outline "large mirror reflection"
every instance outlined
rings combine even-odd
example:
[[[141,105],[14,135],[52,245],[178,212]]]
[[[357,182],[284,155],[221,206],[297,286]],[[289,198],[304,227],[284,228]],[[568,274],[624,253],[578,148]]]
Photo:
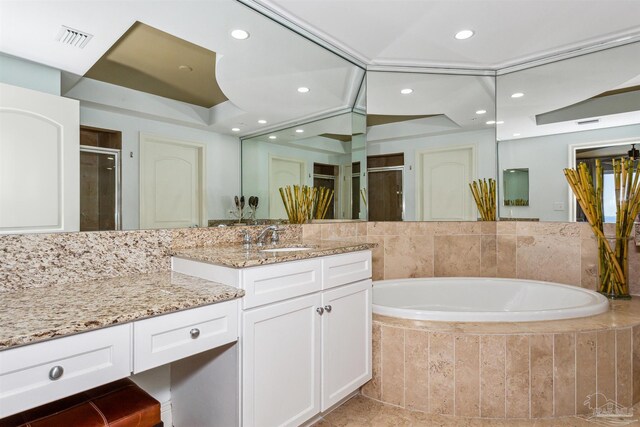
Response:
[[[369,208],[369,221],[476,221],[478,214],[469,186],[472,181],[479,178],[496,178],[496,170],[494,78],[490,76],[384,72],[367,72],[367,164]]]
[[[502,219],[553,221],[574,221],[583,219],[564,177],[563,169],[584,161],[591,165],[600,158],[605,166],[605,185],[612,173],[610,166],[612,158],[637,158],[632,146],[640,144],[640,42],[625,45],[506,74],[497,76],[497,116],[500,124],[497,128],[499,164],[501,170],[528,169],[529,203],[520,205],[509,203],[510,196],[505,197],[507,173],[500,177],[499,213]],[[605,190],[605,207],[614,200],[613,184],[609,183],[610,191]],[[606,208],[605,215],[609,221],[615,220]]]
[[[0,183],[0,233],[70,231],[207,226],[211,220],[227,219],[235,196],[241,194],[240,138],[353,109],[365,71],[236,0],[190,2],[186,9],[179,1],[96,2],[7,2],[2,12],[13,19],[3,21],[0,54],[2,95],[0,99]],[[53,33],[36,43],[29,31],[40,27],[42,16],[50,17],[47,26]],[[336,204],[335,217],[354,214],[340,211]],[[12,112],[18,109],[29,112],[18,117]],[[76,22],[80,28],[64,27]],[[324,169],[318,175],[332,175]],[[37,117],[52,118],[45,123]]]
[[[366,167],[365,140],[365,116],[359,113],[344,113],[335,116],[286,128],[242,140],[242,192],[245,198],[254,197],[259,201],[255,215],[249,218],[249,222],[262,223],[269,220],[283,221],[288,219],[285,205],[279,190],[288,186],[305,186],[328,189],[333,196],[323,220],[358,220],[367,218],[366,188],[364,171]],[[240,223],[240,217],[232,212],[236,218]]]

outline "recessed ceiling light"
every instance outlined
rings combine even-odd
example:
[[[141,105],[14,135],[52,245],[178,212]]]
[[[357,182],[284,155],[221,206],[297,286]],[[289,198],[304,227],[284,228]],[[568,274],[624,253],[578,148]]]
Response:
[[[520,98],[524,96],[524,93],[518,92],[511,94],[511,98]]]
[[[409,88],[405,88],[400,91],[401,94],[410,94],[414,91],[413,90]]]
[[[307,93],[311,90],[307,87],[300,87],[296,90],[300,93]]]
[[[239,29],[236,29],[231,31],[231,36],[236,39],[239,40],[244,40],[248,38],[249,38],[249,34],[247,31]]]
[[[487,125],[491,125],[496,124],[496,121],[490,120],[492,121],[487,121],[486,123]]]
[[[516,137],[522,135],[519,133],[514,133],[513,136]]]
[[[475,112],[477,115],[481,115],[486,113],[488,111],[484,110],[478,110]]]
[[[240,129],[236,127],[237,128],[234,128],[230,129],[234,132],[239,132],[240,130]]]
[[[494,123],[499,124],[504,124],[504,121],[497,121]]]
[[[471,30],[461,30],[455,34],[455,38],[459,40],[463,40],[471,38],[475,33]]]
[[[178,70],[186,72],[190,72],[193,71],[193,68],[187,65],[180,65],[179,67],[178,65]]]
[[[296,131],[294,132],[298,133],[302,133],[305,131],[302,129],[296,129]]]
[[[266,120],[262,119],[258,120],[258,123],[261,124],[266,124],[267,122]]]
[[[273,140],[277,139],[277,136],[273,135],[269,136],[268,138]]]

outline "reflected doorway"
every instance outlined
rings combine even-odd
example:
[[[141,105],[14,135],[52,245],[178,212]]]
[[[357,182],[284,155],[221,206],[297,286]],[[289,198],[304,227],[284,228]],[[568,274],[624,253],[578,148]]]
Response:
[[[369,221],[402,221],[404,217],[403,179],[404,171],[404,153],[382,155],[368,156],[367,160],[368,192]]]
[[[339,196],[339,190],[336,185],[337,180],[339,173],[339,166],[319,163],[314,163],[313,168],[314,173],[313,176],[313,187],[320,187],[327,188],[334,191],[334,194],[328,207],[326,215],[323,219],[336,219],[336,200]]]
[[[615,223],[617,210],[614,179],[613,160],[630,159],[636,161],[636,165],[639,160],[635,155],[635,144],[640,144],[640,140],[621,143],[601,143],[591,144],[583,148],[573,148],[574,152],[574,168],[580,163],[586,163],[592,176],[592,184],[595,188],[596,182],[596,160],[600,160],[603,173],[603,219],[605,223]],[[581,222],[587,222],[585,214],[572,193],[572,198],[569,202],[573,204],[575,215],[574,221]]]
[[[115,230],[121,229],[120,206],[120,174],[121,132],[109,130],[81,127],[80,138],[80,231],[92,231]]]

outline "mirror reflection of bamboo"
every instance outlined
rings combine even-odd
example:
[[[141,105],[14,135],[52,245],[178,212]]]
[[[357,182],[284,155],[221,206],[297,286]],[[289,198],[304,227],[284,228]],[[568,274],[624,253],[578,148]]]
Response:
[[[489,180],[484,179],[475,181],[469,184],[472,193],[480,214],[482,221],[496,221],[496,181],[490,178]]]
[[[576,169],[565,169],[564,173],[598,241],[599,255],[599,287],[598,291],[612,298],[629,298],[628,275],[628,241],[632,231],[634,220],[640,212],[640,163],[636,167],[634,161],[629,159],[613,160],[616,207],[616,237],[606,237],[604,231],[603,196],[604,192],[603,177],[603,170],[600,160],[596,160],[595,186],[588,166],[584,163],[580,163]],[[610,241],[614,241],[613,248]]]
[[[295,185],[293,187],[289,186],[278,188],[290,223],[295,224],[301,224],[309,221],[314,218],[319,219],[324,219],[334,194],[334,190],[324,187],[310,187],[305,185],[301,186]]]

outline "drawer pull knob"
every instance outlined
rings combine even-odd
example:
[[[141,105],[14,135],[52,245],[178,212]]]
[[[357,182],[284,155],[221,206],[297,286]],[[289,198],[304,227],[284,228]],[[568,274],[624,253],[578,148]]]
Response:
[[[316,311],[319,315],[323,315],[324,312],[324,308],[320,307],[318,307],[317,309],[316,307]]]
[[[194,339],[198,338],[200,334],[200,330],[196,328],[194,328],[190,330],[190,335],[192,339]]]
[[[49,370],[49,378],[54,381],[57,380],[63,376],[64,370],[62,366],[55,366]]]
[[[326,305],[324,308],[325,311],[329,313],[332,311],[332,306],[330,305]]]

